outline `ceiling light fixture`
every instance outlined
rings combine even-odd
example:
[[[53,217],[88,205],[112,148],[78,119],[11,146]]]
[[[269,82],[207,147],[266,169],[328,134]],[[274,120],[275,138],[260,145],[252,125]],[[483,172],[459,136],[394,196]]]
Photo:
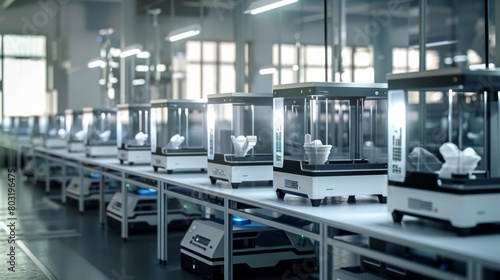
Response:
[[[150,52],[146,51],[143,51],[139,53],[135,56],[138,58],[143,58],[145,59],[150,57]]]
[[[105,67],[105,63],[102,59],[98,58],[97,58],[90,60],[88,63],[88,68],[94,68],[98,67],[103,68]]]
[[[433,42],[426,43],[426,47],[429,48],[444,46],[449,45],[455,44],[459,41],[455,40],[445,40],[441,41]],[[419,47],[419,45],[410,45],[409,48],[418,49]]]
[[[298,0],[262,0],[251,3],[245,13],[254,15],[268,11],[274,9],[287,5],[298,2]]]
[[[111,53],[112,57],[116,57],[120,56],[121,50],[116,48],[111,48],[110,51],[110,55]]]
[[[135,55],[141,53],[142,49],[142,46],[138,44],[135,44],[128,46],[123,50],[121,51],[120,56],[122,58],[123,58]]]
[[[259,74],[261,75],[265,75],[274,74],[276,72],[276,68],[272,67],[268,68],[263,68],[259,70]]]
[[[198,24],[193,24],[188,26],[184,27],[171,31],[165,39],[171,42],[174,42],[180,40],[197,35],[201,33],[201,26]]]
[[[147,72],[149,71],[149,67],[146,65],[138,65],[135,67],[135,71],[140,72]]]
[[[164,64],[158,64],[157,66],[157,70],[160,72],[162,72],[166,71],[166,65]]]
[[[145,84],[145,79],[136,79],[132,81],[132,83],[134,86],[143,85]]]

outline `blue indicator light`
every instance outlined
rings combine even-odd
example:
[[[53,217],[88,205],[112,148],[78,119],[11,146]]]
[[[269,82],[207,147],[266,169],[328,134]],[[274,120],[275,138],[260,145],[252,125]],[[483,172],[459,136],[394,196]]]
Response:
[[[251,222],[251,220],[250,220],[242,217],[234,216],[233,217],[233,224],[236,225],[240,225],[238,226],[250,224]]]
[[[137,194],[142,195],[156,195],[157,191],[154,189],[146,189],[141,188],[137,189]]]

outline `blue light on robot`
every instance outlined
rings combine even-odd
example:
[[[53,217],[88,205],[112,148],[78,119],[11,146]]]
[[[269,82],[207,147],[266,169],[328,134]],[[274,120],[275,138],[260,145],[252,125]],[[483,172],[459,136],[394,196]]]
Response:
[[[140,195],[156,195],[157,191],[154,189],[147,189],[141,188],[137,190],[137,193]]]
[[[250,224],[251,222],[251,220],[241,217],[237,216],[233,216],[233,224],[236,225],[240,225],[238,226]]]

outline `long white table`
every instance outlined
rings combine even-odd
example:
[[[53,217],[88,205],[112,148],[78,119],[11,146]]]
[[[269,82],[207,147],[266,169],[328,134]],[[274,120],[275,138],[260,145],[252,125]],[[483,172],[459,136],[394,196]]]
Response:
[[[120,181],[123,201],[127,201],[127,183],[141,187],[158,189],[158,259],[163,263],[167,261],[167,220],[168,198],[178,198],[223,212],[225,229],[224,242],[225,246],[224,271],[225,279],[232,279],[232,216],[239,216],[280,229],[302,235],[316,242],[319,267],[318,273],[320,279],[341,278],[348,274],[338,268],[335,253],[339,250],[347,251],[351,254],[373,258],[400,268],[438,278],[469,279],[483,279],[488,272],[500,273],[500,234],[498,230],[492,233],[465,237],[460,237],[447,229],[425,221],[406,216],[401,224],[394,224],[385,204],[379,204],[376,197],[365,197],[357,198],[357,203],[351,205],[344,199],[333,199],[326,205],[312,207],[307,199],[287,194],[284,200],[278,200],[271,186],[255,184],[243,185],[238,189],[232,189],[229,183],[221,182],[211,186],[207,173],[183,172],[168,174],[161,172],[154,172],[150,166],[138,166],[121,165],[116,158],[88,158],[82,155],[41,148],[35,148],[35,155],[48,158],[85,170],[90,170],[101,174],[100,221],[104,223],[105,212],[104,197],[104,177],[110,177]],[[390,246],[401,246],[411,250],[421,250],[463,265],[459,273],[420,262],[368,247],[366,243],[360,243],[359,240],[376,240],[384,242]],[[128,219],[122,219],[121,235],[124,240],[128,239]],[[122,217],[128,217],[126,203],[122,203]],[[311,223],[304,227],[304,221]]]

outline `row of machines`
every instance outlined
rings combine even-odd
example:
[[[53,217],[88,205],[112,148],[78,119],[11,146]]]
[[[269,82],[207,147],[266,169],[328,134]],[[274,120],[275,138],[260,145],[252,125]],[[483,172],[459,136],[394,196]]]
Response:
[[[64,128],[64,115],[55,115],[50,117],[46,116],[25,116],[5,117],[2,122],[2,134],[9,142],[26,147],[45,146],[51,148],[61,147],[66,145],[66,131]],[[34,169],[36,165],[32,156],[32,151],[31,149],[26,153],[24,150],[22,160],[24,163],[22,172],[29,179],[33,178],[35,171]],[[48,165],[38,166],[44,175],[48,167]],[[52,170],[52,172],[57,172],[57,170]]]
[[[18,143],[30,143],[36,145],[41,145],[43,142],[43,137],[47,129],[47,118],[43,117],[35,116],[12,116],[8,117],[4,117],[2,120],[2,136],[9,140],[14,141]]]
[[[109,155],[117,155],[120,164],[151,164],[155,172],[160,168],[166,169],[167,173],[172,173],[174,169],[181,170],[206,170],[206,147],[204,140],[204,122],[207,102],[191,100],[156,100],[148,104],[120,104],[117,108],[117,127],[116,143],[108,143]],[[154,189],[143,189],[129,186],[128,201],[129,216],[127,221],[131,224],[153,226],[157,226],[156,193]],[[196,205],[182,200],[170,198],[168,202],[168,218],[167,225],[172,226],[185,226],[201,216],[201,209]],[[116,192],[107,207],[107,219],[121,222],[122,192]],[[97,153],[90,156],[98,156],[103,154]]]
[[[254,181],[271,182],[278,199],[284,199],[286,194],[306,197],[317,208],[326,197],[347,196],[351,202],[358,195],[375,195],[381,203],[386,203],[395,223],[399,223],[407,215],[443,221],[449,224],[461,235],[466,235],[478,225],[499,222],[500,176],[497,166],[500,160],[500,120],[499,91],[500,71],[491,70],[442,69],[433,71],[388,75],[388,84],[316,83],[304,83],[274,86],[272,93],[237,93],[210,95],[207,101],[177,100],[159,100],[140,105],[121,105],[116,109],[83,109],[82,138],[86,156],[116,155],[122,164],[150,164],[156,173],[160,167],[168,173],[185,170],[207,172],[207,179],[213,184],[226,180],[234,189]],[[205,249],[204,264],[213,267],[217,262],[206,262],[217,255],[219,245],[210,243],[224,234],[219,225],[209,222],[195,221],[183,241],[183,268],[195,271],[193,263],[202,259],[199,250]],[[204,228],[208,236],[196,233],[195,228]],[[108,207],[109,213],[114,204],[110,203]],[[113,201],[121,202],[121,198],[117,197]]]
[[[2,123],[2,137],[17,143],[28,143],[37,146],[44,146],[48,148],[61,148],[66,146],[67,140],[65,115],[61,114],[57,114],[52,116],[8,116],[3,118]]]
[[[357,84],[351,88],[347,85],[313,84],[275,86],[273,92],[273,187],[280,199],[285,193],[307,196],[315,206],[315,199],[335,195],[380,194],[387,195],[387,207],[395,223],[400,223],[405,215],[446,223],[461,236],[491,231],[482,226],[499,224],[500,220],[500,171],[498,167],[500,159],[500,72],[496,70],[443,69],[434,71],[388,75],[387,90],[371,85],[365,86]],[[459,275],[464,273],[464,265],[454,260],[444,259],[432,252],[387,244],[371,237],[367,245],[374,250],[399,254],[404,258],[422,262]],[[362,256],[359,261],[361,269],[387,279],[432,279],[426,275]],[[189,231],[180,248],[184,258],[202,259],[189,254],[199,242]],[[219,170],[208,168],[209,176],[211,171],[219,173]],[[201,273],[194,267],[185,269]]]
[[[66,115],[68,119],[67,126],[70,132],[67,149],[71,152],[82,152],[88,157],[118,157],[120,164],[127,163],[131,165],[149,163],[151,159],[151,140],[149,136],[151,132],[151,112],[149,104],[137,104],[133,105],[121,104],[116,109],[104,108],[85,108],[81,111],[66,110]],[[135,228],[148,228],[157,226],[157,205],[156,190],[140,188],[127,184],[128,197],[127,206],[129,210],[128,223]],[[176,199],[169,199],[168,206],[168,224],[172,226],[188,225],[192,220],[200,217],[200,208],[194,204]],[[99,197],[99,174],[85,174],[82,180],[78,177],[73,177],[67,187],[67,196],[75,199],[79,197],[81,187],[86,201],[97,201]],[[123,206],[123,201],[119,183],[111,178],[105,178],[105,199],[108,204],[106,210],[108,220],[111,224],[122,223],[121,210]]]
[[[496,148],[499,138],[497,97],[493,94],[499,74],[494,70],[475,70],[450,69],[406,74],[389,75],[387,84],[307,83],[274,86],[273,93],[237,93],[210,95],[207,101],[179,100],[158,100],[148,104],[118,106],[118,110],[87,108],[80,112],[67,109],[66,115],[58,115],[48,118],[18,118],[3,121],[4,132],[12,121],[11,131],[17,130],[18,141],[30,134],[19,131],[31,131],[32,141],[42,141],[47,148],[66,146],[69,151],[79,151],[83,145],[86,156],[114,155],[118,157],[120,162],[151,164],[154,171],[165,168],[168,173],[185,170],[206,171],[212,185],[220,180],[229,182],[235,188],[253,181],[271,182],[279,200],[287,194],[307,197],[313,206],[319,206],[323,198],[336,196],[376,195],[382,203],[390,192],[393,198],[388,205],[396,222],[401,221],[403,215],[422,215],[449,221],[457,228],[469,229],[480,223],[494,222],[493,213],[500,174],[494,167],[500,159],[500,149]],[[470,209],[465,216],[455,207]],[[45,132],[41,138],[34,130]]]
[[[381,203],[386,202],[395,223],[400,223],[405,215],[442,221],[450,225],[462,237],[484,224],[499,223],[500,175],[495,167],[500,159],[500,137],[499,86],[500,72],[492,70],[477,70],[447,69],[427,72],[389,75],[387,84],[308,83],[274,86],[272,94],[222,94],[208,97],[206,122],[207,172],[212,185],[218,180],[228,181],[234,189],[251,181],[271,181],[278,198],[283,199],[286,194],[307,197],[313,206],[319,206],[324,198],[334,196],[376,195]],[[219,245],[223,234],[221,226],[208,221],[195,220],[181,243],[182,267],[209,278],[220,272],[220,248],[212,243]],[[380,272],[380,266],[372,267],[366,257],[361,257],[362,269],[380,275],[390,275],[390,270]],[[173,132],[167,137],[168,141],[175,140]],[[418,277],[418,272],[407,272]],[[286,260],[285,255],[275,259]]]

